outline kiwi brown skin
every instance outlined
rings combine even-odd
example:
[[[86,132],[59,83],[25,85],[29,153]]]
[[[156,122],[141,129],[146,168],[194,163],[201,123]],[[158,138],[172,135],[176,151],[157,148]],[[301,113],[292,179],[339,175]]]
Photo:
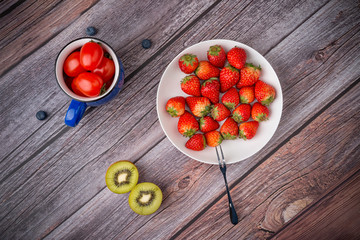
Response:
[[[115,192],[113,193],[121,194],[126,193],[132,190],[136,185],[138,181],[139,175],[137,167],[130,161],[126,160],[122,160],[114,163],[109,166],[105,175],[105,180],[106,184],[110,191]],[[126,174],[126,179],[122,179],[121,183],[117,181],[119,176],[120,175],[124,176],[123,175]]]
[[[140,215],[149,215],[157,211],[160,206],[162,202],[163,196],[161,189],[156,185],[153,183],[147,182],[143,182],[145,183],[140,183],[135,186],[131,191],[129,195],[129,199],[128,200],[130,208],[136,213]]]

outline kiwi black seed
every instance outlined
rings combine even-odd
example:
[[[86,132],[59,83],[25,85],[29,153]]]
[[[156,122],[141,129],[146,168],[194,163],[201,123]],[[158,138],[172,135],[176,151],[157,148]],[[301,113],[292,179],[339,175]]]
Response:
[[[107,187],[113,192],[116,193],[121,194],[126,193],[132,190],[136,185],[138,181],[139,175],[137,168],[132,162],[124,160],[113,163],[110,167],[109,167],[106,173],[105,179]]]
[[[148,215],[153,213],[158,210],[162,202],[163,197],[161,189],[156,185],[153,183],[145,182],[137,185],[132,189],[129,195],[129,199],[128,199],[130,207],[135,213],[142,215]]]

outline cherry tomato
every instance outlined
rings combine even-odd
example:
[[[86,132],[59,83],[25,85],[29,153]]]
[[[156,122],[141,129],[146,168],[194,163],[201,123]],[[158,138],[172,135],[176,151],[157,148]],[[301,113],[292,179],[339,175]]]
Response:
[[[100,92],[103,85],[103,80],[97,75],[93,73],[89,72],[85,72],[80,74],[73,80],[72,85],[72,89],[77,95],[77,91],[81,92],[84,95],[88,97],[95,97],[100,95]]]
[[[103,58],[104,52],[102,48],[98,43],[93,42],[89,42],[85,44],[81,47],[80,54],[80,62],[84,69],[91,71],[98,67],[100,64]]]
[[[81,93],[73,83],[74,78],[71,78],[69,81],[70,86],[69,87],[75,94],[83,97],[87,97],[85,95]]]
[[[106,57],[104,57],[100,65],[95,69],[92,72],[98,75],[103,79],[104,83],[106,83],[114,77],[115,69],[114,61]]]
[[[73,85],[73,79],[75,79],[71,77],[67,77],[65,80],[65,82],[69,89],[70,89],[76,94],[80,96],[87,97],[79,91],[76,87],[76,86]]]
[[[80,52],[78,51],[71,53],[66,59],[64,63],[63,69],[66,74],[67,75],[71,77],[75,77],[79,74],[86,71],[82,66],[80,63]]]

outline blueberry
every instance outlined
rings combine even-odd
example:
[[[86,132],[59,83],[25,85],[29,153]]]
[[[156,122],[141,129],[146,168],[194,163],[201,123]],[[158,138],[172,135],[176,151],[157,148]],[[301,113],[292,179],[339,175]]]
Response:
[[[150,48],[152,43],[151,42],[149,39],[144,39],[142,42],[142,46],[145,50],[146,49]]]
[[[96,28],[95,28],[91,26],[89,27],[87,27],[86,30],[86,34],[90,36],[94,36],[97,32]]]
[[[36,114],[36,118],[39,120],[44,120],[47,116],[46,112],[42,111],[38,111]]]

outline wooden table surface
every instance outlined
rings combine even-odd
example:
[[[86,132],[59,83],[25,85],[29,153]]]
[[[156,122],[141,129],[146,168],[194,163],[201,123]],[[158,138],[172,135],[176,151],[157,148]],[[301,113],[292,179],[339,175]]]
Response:
[[[265,239],[360,239],[360,233],[360,104],[360,2],[352,0],[285,1],[221,1],[217,0],[179,1],[70,0],[26,1],[0,1],[0,73],[1,131],[0,145],[0,239]],[[218,166],[201,163],[189,158],[174,147],[162,131],[156,112],[156,92],[162,73],[173,58],[186,47],[208,39],[230,39],[249,45],[263,55],[273,66],[280,80],[284,97],[282,117],[278,128],[271,140],[263,149],[248,159],[228,166],[227,175],[233,201],[239,216],[239,223],[235,226],[230,223],[224,182]],[[70,99],[60,90],[55,81],[54,64],[58,52],[69,42],[85,35],[85,28],[94,25],[98,30],[96,37],[110,44],[124,63],[126,75],[125,84],[120,94],[111,103],[88,110],[78,126],[74,128],[65,126],[64,118]],[[109,164],[124,158],[135,163],[140,171],[140,182],[148,181],[156,183],[163,191],[163,203],[157,212],[148,216],[140,216],[131,211],[127,202],[128,194],[118,195],[109,191],[105,184],[104,176]],[[35,113],[40,110],[46,111],[49,116],[43,121],[36,120]],[[141,40],[149,38],[153,43],[150,49],[142,49]]]

